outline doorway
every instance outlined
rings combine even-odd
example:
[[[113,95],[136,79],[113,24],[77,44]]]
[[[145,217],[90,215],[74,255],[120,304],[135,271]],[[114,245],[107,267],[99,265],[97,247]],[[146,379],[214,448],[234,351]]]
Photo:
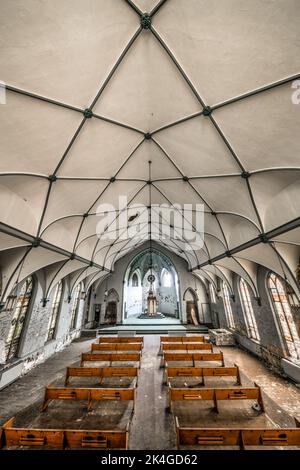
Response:
[[[198,308],[196,302],[193,300],[188,300],[190,301],[186,301],[186,306],[187,320],[187,324],[199,325],[198,318],[199,318],[198,313]]]
[[[107,304],[105,313],[104,322],[105,324],[114,325],[116,324],[117,320],[117,305],[116,301],[109,301]]]

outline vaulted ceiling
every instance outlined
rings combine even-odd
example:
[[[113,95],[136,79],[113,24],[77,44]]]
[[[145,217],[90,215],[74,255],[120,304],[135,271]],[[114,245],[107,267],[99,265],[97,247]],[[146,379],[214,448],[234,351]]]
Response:
[[[300,106],[291,100],[300,76],[300,5],[298,0],[161,0],[80,0],[18,1],[2,0],[1,5],[0,32],[0,78],[6,86],[6,104],[0,104],[1,139],[0,176],[0,263],[2,270],[2,294],[4,299],[16,281],[43,267],[49,273],[48,290],[60,278],[72,273],[76,282],[85,278],[97,279],[113,269],[118,259],[145,242],[156,227],[147,220],[134,235],[122,236],[128,219],[123,218],[112,240],[96,233],[99,203],[118,207],[120,195],[126,196],[130,205],[135,204],[134,212],[150,204],[204,204],[204,247],[194,250],[173,234],[159,242],[185,259],[190,269],[213,282],[218,275],[229,283],[232,271],[242,275],[257,293],[256,266],[261,264],[284,276],[297,289],[295,274],[299,258],[300,230]]]

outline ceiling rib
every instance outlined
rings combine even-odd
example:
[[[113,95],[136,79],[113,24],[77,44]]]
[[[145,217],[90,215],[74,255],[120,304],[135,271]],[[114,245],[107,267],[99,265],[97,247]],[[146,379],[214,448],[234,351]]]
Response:
[[[77,112],[83,115],[85,111],[85,109],[66,103],[56,100],[31,92],[22,89],[6,84],[5,87],[7,91],[18,94],[23,95],[27,97],[39,100],[49,104],[51,104],[73,111]],[[114,125],[128,129],[141,134],[144,134],[144,131],[135,127],[98,114],[93,113],[93,117],[99,120],[101,120]]]
[[[23,264],[27,256],[31,251],[33,248],[34,247],[30,246],[26,248],[25,252],[21,258],[18,262],[15,268],[11,274],[4,288],[3,289],[0,302],[0,307],[4,306],[3,305],[3,299],[4,299],[8,288],[12,280],[19,269],[22,269]],[[18,277],[19,279],[19,274]],[[17,281],[19,280],[18,278]]]
[[[267,232],[263,235],[265,240],[270,240],[274,237],[278,236],[300,226],[300,216],[292,221],[286,223]],[[238,246],[231,249],[230,251],[230,255],[237,254],[242,251],[264,242],[262,240],[262,234],[247,242],[243,243]],[[218,261],[228,256],[229,253],[224,253],[211,259],[211,263],[217,262]],[[199,269],[210,264],[210,263],[203,263],[192,269],[194,270]]]
[[[151,16],[149,17],[153,17],[161,8],[167,1],[168,0],[160,0],[156,6],[151,10],[149,15]]]
[[[202,98],[191,81],[188,76],[171,51],[167,45],[152,25],[150,29],[154,36],[166,52],[171,59],[181,75],[190,88],[194,95],[204,109],[206,106]]]
[[[101,95],[110,81],[119,66],[127,53],[141,32],[142,31],[142,27],[140,26],[134,34],[124,49],[116,62],[110,72],[100,89],[91,104],[89,108],[90,109],[92,110],[94,106],[95,106]]]
[[[67,259],[59,266],[57,270],[52,277],[52,278],[47,289],[45,296],[45,301],[49,300],[48,299],[48,296],[51,291],[53,282],[57,276],[60,272],[70,260]]]
[[[136,5],[133,1],[129,0],[124,0],[127,5],[129,5],[140,17],[143,13]]]
[[[135,41],[139,35],[143,28],[140,26],[128,43],[115,63],[108,76],[104,82],[90,106],[86,111],[89,111],[89,115],[88,118],[85,112],[84,117],[72,138],[68,146],[59,163],[53,173],[55,177],[57,172],[65,160],[72,146],[81,130],[87,119],[92,118],[92,110],[101,95],[120,64],[128,51]],[[49,189],[46,198],[43,211],[40,219],[37,237],[39,236],[40,231],[46,212],[49,199],[51,194],[52,183],[50,180]]]
[[[228,100],[221,102],[212,106],[211,109],[214,110],[224,107],[237,102],[253,96],[257,95],[261,93],[283,85],[294,81],[300,78],[300,73],[299,73],[288,77],[263,86],[250,91],[232,98]]]
[[[250,177],[246,178],[246,183],[248,188],[250,199],[251,197],[252,204],[254,209],[259,223],[260,228],[262,235],[264,232],[264,228],[261,217],[260,216],[257,205],[255,201],[252,189],[250,183],[249,178]]]
[[[248,98],[264,92],[278,87],[285,84],[292,82],[300,78],[300,73],[299,73],[266,85],[243,94],[236,97],[231,98],[227,100],[214,105],[210,106],[211,112],[218,109]],[[152,136],[153,135],[171,127],[175,126],[182,123],[200,116],[204,113],[201,111],[184,117],[163,126],[152,131],[151,132]]]
[[[90,260],[82,257],[62,248],[52,244],[40,238],[37,245],[48,250],[62,255],[67,257],[71,257],[85,264],[90,264]],[[0,233],[3,233],[24,241],[32,245],[37,239],[34,235],[29,234],[3,223],[0,223]],[[103,266],[95,264],[95,266],[102,270]]]
[[[93,114],[92,110],[101,95],[115,73],[118,67],[136,39],[144,28],[149,30],[160,44],[171,59],[180,74],[203,108],[203,110],[157,129],[149,134],[151,139],[153,134],[164,130],[198,116],[205,115],[204,119],[208,117],[232,156],[243,173],[239,175],[225,175],[190,177],[183,174],[177,165],[154,139],[151,140],[162,150],[163,154],[174,166],[193,190],[201,200],[205,202],[211,211],[211,215],[215,217],[225,241],[226,248],[228,248],[227,241],[223,230],[222,225],[217,216],[219,214],[226,214],[227,212],[214,212],[210,207],[205,200],[189,180],[199,178],[220,178],[228,176],[241,176],[245,181],[250,200],[260,226],[259,228],[254,221],[238,214],[234,214],[249,220],[261,232],[258,237],[236,247],[230,251],[227,249],[224,255],[220,255],[201,265],[198,265],[196,269],[221,259],[234,253],[256,244],[268,242],[272,233],[277,230],[276,235],[284,233],[290,230],[290,224],[297,223],[298,219],[283,225],[265,234],[263,225],[249,180],[250,174],[269,171],[282,171],[282,168],[276,168],[256,170],[248,172],[245,168],[212,114],[213,111],[223,107],[290,82],[300,78],[300,73],[264,86],[212,106],[206,106],[203,100],[195,87],[169,47],[156,30],[151,24],[151,17],[155,15],[166,2],[166,0],[160,0],[150,12],[145,14],[130,0],[125,0],[125,3],[139,15],[141,21],[141,25],[128,43],[107,77],[104,82],[89,108],[85,110],[54,100],[50,99],[13,87],[6,87],[9,91],[47,102],[71,110],[82,113],[84,117],[79,127],[75,133],[66,151],[53,174],[49,176],[37,175],[30,175],[49,179],[49,185],[36,237],[20,232],[20,236],[23,236],[23,240],[32,244],[38,239],[38,246],[43,246],[46,242],[40,239],[39,236],[47,209],[48,203],[53,185],[57,179],[71,180],[80,179],[86,179],[80,177],[76,178],[67,177],[57,178],[56,173],[63,163],[86,120],[92,117],[108,122],[145,135],[143,131],[129,125],[118,122],[100,115]],[[101,197],[112,182],[119,181],[146,181],[146,180],[118,178],[115,176],[110,179],[102,178],[98,180],[105,180],[109,182],[86,214],[81,215],[82,219],[76,238],[74,245],[74,251],[78,240],[86,217],[92,208]],[[117,173],[117,175],[127,163],[136,150],[148,137],[144,138],[123,164]],[[142,22],[143,16],[150,17],[149,26],[143,26]],[[166,196],[151,181],[149,188],[153,185],[162,195],[164,198],[170,202]],[[162,178],[155,181],[166,181],[173,180],[172,178]],[[94,248],[92,258],[93,259],[99,239]],[[146,186],[144,186],[135,194],[138,194]],[[118,237],[112,245],[117,244]],[[85,111],[88,111],[90,115],[86,116]],[[28,248],[30,252],[34,245]],[[62,249],[61,252],[70,253]],[[199,261],[195,252],[196,261]],[[86,260],[88,264],[92,260]],[[209,256],[208,248],[205,246]],[[300,168],[295,168],[297,172]],[[74,253],[69,254],[74,257]],[[94,178],[85,178],[91,180]],[[59,247],[53,247],[59,250]],[[108,255],[109,249],[105,256]]]
[[[32,98],[43,101],[47,103],[52,104],[74,111],[81,113],[84,111],[78,107],[59,101],[50,98],[34,93],[6,84],[5,87],[8,91],[26,96]]]
[[[230,153],[240,168],[242,173],[242,177],[244,177],[243,174],[249,174],[246,170],[223,132],[211,113],[211,108],[207,106],[189,78],[186,73],[173,54],[167,45],[160,36],[157,32],[153,26],[151,26],[150,29],[152,33],[158,41],[169,56],[197,99],[203,108],[202,113],[203,115],[207,115],[230,152]],[[247,188],[252,205],[256,214],[257,214],[259,223],[262,226],[261,220],[259,215],[257,206],[256,206],[250,186],[247,181]],[[218,224],[224,237],[227,247],[228,243],[226,239],[225,234],[221,226],[221,224],[218,218],[216,218]],[[190,186],[194,188],[189,181]],[[200,197],[205,201],[205,200],[201,195]],[[264,233],[263,228],[262,229],[262,233]],[[215,215],[214,211],[211,212]],[[204,111],[209,110],[206,112]]]

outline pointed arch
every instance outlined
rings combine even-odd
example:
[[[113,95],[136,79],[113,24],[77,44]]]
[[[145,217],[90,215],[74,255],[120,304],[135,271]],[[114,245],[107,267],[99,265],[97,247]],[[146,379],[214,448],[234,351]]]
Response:
[[[17,286],[14,292],[8,298],[6,304],[5,309],[13,312],[12,314],[10,326],[5,343],[5,354],[6,360],[12,359],[18,355],[20,343],[24,332],[34,295],[35,285],[35,281],[33,276],[28,276],[21,286]],[[19,293],[18,291],[18,287],[20,287]]]

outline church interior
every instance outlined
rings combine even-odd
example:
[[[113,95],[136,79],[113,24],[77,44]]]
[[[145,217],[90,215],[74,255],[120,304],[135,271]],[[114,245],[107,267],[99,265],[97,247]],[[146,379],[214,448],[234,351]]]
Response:
[[[214,450],[300,450],[300,1],[294,0],[21,0],[1,0],[0,27],[0,455],[11,450]]]

